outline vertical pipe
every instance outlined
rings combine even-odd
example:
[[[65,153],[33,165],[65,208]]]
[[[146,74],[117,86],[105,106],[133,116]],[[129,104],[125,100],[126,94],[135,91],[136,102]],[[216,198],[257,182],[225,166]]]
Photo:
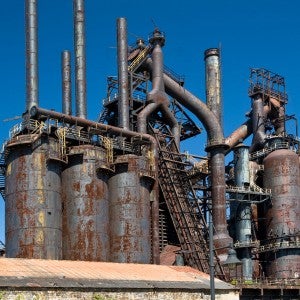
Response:
[[[118,18],[117,21],[117,52],[118,74],[118,89],[119,93],[118,106],[118,126],[125,129],[129,130],[129,108],[128,75],[128,62],[127,58],[128,54],[127,39],[127,26],[125,18]]]
[[[265,130],[264,118],[265,116],[264,105],[263,101],[262,96],[261,94],[257,94],[253,97],[252,102],[252,119],[253,137],[252,144],[250,150],[250,152],[261,149],[263,147],[266,135]]]
[[[84,0],[73,0],[74,18],[74,36],[75,50],[76,62],[75,66],[76,70],[75,69],[76,85],[76,116],[82,118],[86,118],[87,114],[86,101],[86,67],[85,44],[85,28],[84,5]]]
[[[25,16],[26,24],[26,110],[30,110],[34,106],[39,106],[38,93],[38,44],[37,21],[37,0],[26,0]]]
[[[211,158],[210,157],[211,175],[212,185],[211,189],[212,205],[212,216],[215,233],[213,238],[215,247],[218,251],[218,255],[221,261],[226,260],[227,250],[228,246],[232,243],[232,240],[228,233],[227,227],[226,214],[226,201],[225,194],[226,190],[225,177],[225,157],[224,152],[221,147],[214,148],[208,150]]]
[[[71,56],[70,51],[66,50],[62,52],[61,62],[62,66],[62,100],[63,98],[62,107],[62,112],[65,114],[71,115],[72,113],[72,100],[71,91],[72,93],[71,86]]]
[[[211,170],[212,188],[211,192],[212,200],[212,218],[215,229],[214,242],[216,248],[224,248],[218,251],[218,254],[221,260],[225,258],[225,254],[227,251],[226,247],[231,243],[231,239],[228,234],[226,216],[226,203],[225,194],[226,190],[225,177],[225,153],[223,147],[214,147],[209,151]],[[223,133],[222,118],[221,87],[219,49],[215,48],[211,48],[206,50],[204,54],[206,69],[206,98],[207,106],[211,112],[215,115],[221,130]],[[215,142],[212,138],[208,137],[208,143],[210,144]]]
[[[222,113],[221,90],[220,67],[220,54],[218,48],[213,48],[205,50],[205,54],[206,76],[206,98],[208,108],[215,114],[222,128],[222,116],[221,111]]]
[[[214,265],[214,256],[213,233],[213,228],[212,215],[213,214],[209,213],[209,257],[210,275],[210,284],[211,296],[211,300],[215,300],[215,282],[214,278],[215,274]]]
[[[237,196],[237,200],[241,200],[237,203],[237,207],[235,215],[236,233],[236,240],[244,244],[250,243],[252,239],[251,236],[251,204],[242,201],[244,196]],[[241,144],[235,148],[234,155],[234,160],[235,182],[236,186],[241,187],[249,186],[250,182],[249,155],[249,151],[248,147]],[[253,268],[253,263],[251,257],[251,249],[248,247],[246,247],[238,250],[238,255],[242,262],[243,266],[242,270],[244,280],[252,280]]]

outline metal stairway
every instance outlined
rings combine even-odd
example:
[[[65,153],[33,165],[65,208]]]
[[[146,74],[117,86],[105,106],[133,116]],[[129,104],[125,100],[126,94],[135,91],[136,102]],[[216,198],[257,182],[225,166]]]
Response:
[[[5,166],[6,168],[5,161],[5,153],[3,150],[0,154],[0,193],[3,199],[4,201],[5,199]]]
[[[144,61],[146,59],[152,48],[152,47],[150,44],[146,46],[138,55],[131,63],[128,67],[128,71],[130,72],[134,72]]]
[[[100,114],[98,118],[98,122],[100,123],[104,123],[107,117],[108,113],[109,112],[107,107],[104,107],[104,108]]]
[[[210,273],[209,264],[209,244],[207,240],[208,231],[208,227],[194,190],[184,167],[185,164],[182,160],[180,153],[176,150],[175,143],[171,141],[168,146],[164,146],[162,140],[157,134],[156,136],[159,146],[159,183],[170,214],[179,239],[183,255],[185,260],[188,265],[208,274]],[[223,269],[215,252],[215,275],[225,281],[225,274]]]

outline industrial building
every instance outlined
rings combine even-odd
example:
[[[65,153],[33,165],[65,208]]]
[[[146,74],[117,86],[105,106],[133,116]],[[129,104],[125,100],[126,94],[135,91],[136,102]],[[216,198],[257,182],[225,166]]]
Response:
[[[245,122],[227,137],[223,135],[220,48],[208,48],[204,54],[206,77],[206,102],[202,101],[184,87],[184,79],[163,64],[164,32],[156,27],[147,39],[138,38],[135,45],[127,45],[127,19],[119,18],[116,25],[118,74],[107,78],[107,95],[97,121],[87,120],[86,87],[85,29],[84,0],[74,0],[74,20],[76,112],[72,114],[72,64],[69,51],[62,52],[62,80],[63,100],[61,112],[41,107],[38,96],[37,0],[26,0],[26,108],[21,123],[12,128],[1,152],[0,190],[5,203],[5,258],[1,258],[0,264],[13,268],[13,264],[26,265],[26,260],[43,273],[42,269],[57,261],[65,268],[80,267],[79,261],[92,264],[92,268],[113,268],[113,263],[130,266],[139,264],[148,265],[148,271],[156,265],[163,265],[163,254],[168,255],[173,272],[180,272],[182,266],[188,266],[187,273],[203,274],[207,285],[200,293],[192,282],[189,287],[198,295],[186,299],[207,299],[207,295],[221,299],[234,299],[237,289],[240,299],[300,299],[300,160],[299,137],[286,131],[286,121],[295,117],[286,115],[287,97],[284,77],[263,68],[252,68],[250,74],[249,96],[251,109]],[[207,133],[206,156],[181,152],[181,143],[200,134],[204,129]],[[14,287],[22,291],[28,284],[25,272],[21,281],[6,286],[10,291]],[[0,277],[0,290],[6,291],[3,282],[12,280],[12,272]],[[124,285],[109,285],[107,276],[105,288],[122,289]],[[225,164],[225,157],[232,152],[234,159],[229,164]],[[81,284],[95,291],[96,286],[90,282]],[[75,284],[63,280],[62,289]],[[251,135],[252,139],[250,146],[243,142]],[[50,287],[41,280],[36,286]],[[176,286],[176,275],[169,281]],[[186,290],[179,282],[176,289]],[[166,284],[162,288],[166,290],[173,288]],[[59,273],[52,272],[51,281]],[[159,299],[177,299],[174,295],[169,297]],[[146,289],[141,282],[140,289]]]

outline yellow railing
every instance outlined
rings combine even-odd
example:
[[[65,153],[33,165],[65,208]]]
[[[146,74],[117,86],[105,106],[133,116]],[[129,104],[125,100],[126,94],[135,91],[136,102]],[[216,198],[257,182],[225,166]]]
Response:
[[[147,47],[143,49],[130,65],[128,67],[128,71],[132,72],[141,62],[148,54],[151,48],[151,47],[149,44]]]
[[[102,139],[103,145],[107,151],[106,155],[107,157],[107,163],[113,163],[113,144],[110,138],[103,136],[99,137]]]

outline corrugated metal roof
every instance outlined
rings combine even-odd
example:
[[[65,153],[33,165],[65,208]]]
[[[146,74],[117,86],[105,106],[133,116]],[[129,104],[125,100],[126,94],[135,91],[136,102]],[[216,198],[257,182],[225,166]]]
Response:
[[[168,266],[163,265],[127,264],[99,262],[73,261],[53,260],[24,259],[10,258],[0,258],[0,287],[48,287],[113,288],[148,288],[189,289],[209,289],[209,275],[203,273],[190,267]],[[216,279],[215,284],[216,289],[227,290],[234,289],[231,285]]]

